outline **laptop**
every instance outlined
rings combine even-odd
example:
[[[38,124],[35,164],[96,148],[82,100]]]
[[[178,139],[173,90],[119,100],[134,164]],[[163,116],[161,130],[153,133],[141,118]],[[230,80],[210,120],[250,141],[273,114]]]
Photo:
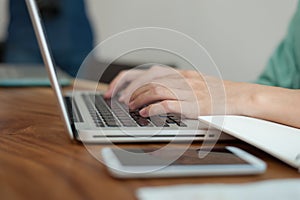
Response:
[[[100,92],[90,91],[70,91],[63,95],[54,69],[55,64],[53,59],[46,39],[39,12],[35,0],[26,0],[27,5],[41,52],[52,86],[57,98],[61,112],[63,121],[65,124],[70,137],[72,139],[87,143],[136,142],[162,142],[179,141],[210,140],[215,140],[219,138],[219,130],[208,130],[206,126],[201,125],[198,120],[181,119],[179,115],[169,114],[145,118],[139,116],[138,111],[128,111],[127,106],[114,99],[104,99]],[[229,136],[223,136],[226,140]]]
[[[5,87],[19,87],[42,86],[51,86],[50,81],[48,77],[47,72],[44,66],[43,65],[35,64],[1,64],[0,67],[0,86]],[[72,77],[60,69],[56,67],[56,71],[59,82],[61,86],[66,86],[71,85],[72,81]]]

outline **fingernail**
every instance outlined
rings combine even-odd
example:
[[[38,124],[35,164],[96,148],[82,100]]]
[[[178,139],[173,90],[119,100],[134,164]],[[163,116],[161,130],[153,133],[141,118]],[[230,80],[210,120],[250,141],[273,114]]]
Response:
[[[105,92],[104,95],[104,97],[108,97],[109,96],[109,92]]]
[[[139,113],[142,117],[146,117],[147,113],[145,108],[144,108],[140,110]]]
[[[134,102],[129,102],[128,107],[131,109],[135,108],[134,107]]]
[[[121,96],[120,96],[118,100],[121,102],[123,102],[125,98],[123,95]]]

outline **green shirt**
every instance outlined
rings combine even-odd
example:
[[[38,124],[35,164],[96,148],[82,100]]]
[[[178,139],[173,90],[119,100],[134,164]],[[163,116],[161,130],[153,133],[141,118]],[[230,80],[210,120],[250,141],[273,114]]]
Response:
[[[271,57],[268,63],[266,68],[256,81],[256,83],[261,84],[273,86],[277,86],[287,88],[296,89],[300,89],[300,3],[298,3],[297,11],[294,16],[289,26],[288,33],[284,39],[277,48]]]

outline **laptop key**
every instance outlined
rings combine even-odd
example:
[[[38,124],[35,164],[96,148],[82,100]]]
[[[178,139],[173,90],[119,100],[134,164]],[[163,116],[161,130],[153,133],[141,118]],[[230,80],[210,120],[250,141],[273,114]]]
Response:
[[[96,122],[95,125],[98,127],[105,127],[104,123],[100,122]]]
[[[175,121],[169,118],[167,118],[166,121],[168,124],[172,124],[177,123]]]
[[[160,116],[152,116],[151,115],[150,120],[155,126],[160,127],[169,127],[169,126],[166,122],[165,118],[161,118]]]
[[[119,126],[117,122],[117,121],[114,120],[116,119],[104,119],[104,122],[108,125],[106,126],[114,127],[118,127]]]
[[[187,127],[187,125],[185,124],[186,123],[181,122],[177,123],[178,126],[183,127]]]
[[[137,118],[136,121],[140,126],[154,126],[145,118],[139,117],[141,118]]]
[[[132,120],[127,118],[123,118],[119,119],[122,124],[123,125],[127,127],[137,127],[138,126],[135,121]]]

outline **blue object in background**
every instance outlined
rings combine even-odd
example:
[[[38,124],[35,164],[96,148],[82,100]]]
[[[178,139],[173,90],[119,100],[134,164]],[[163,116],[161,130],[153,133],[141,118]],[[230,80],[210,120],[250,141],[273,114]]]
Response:
[[[75,77],[81,64],[90,51],[93,49],[93,35],[90,23],[86,14],[84,0],[38,0],[37,2],[41,11],[47,36],[56,64],[62,69],[71,75]],[[8,33],[6,41],[6,46],[4,54],[4,62],[11,63],[42,63],[42,60],[33,28],[25,2],[22,0],[10,0],[9,6],[10,12],[10,20],[8,28]]]

